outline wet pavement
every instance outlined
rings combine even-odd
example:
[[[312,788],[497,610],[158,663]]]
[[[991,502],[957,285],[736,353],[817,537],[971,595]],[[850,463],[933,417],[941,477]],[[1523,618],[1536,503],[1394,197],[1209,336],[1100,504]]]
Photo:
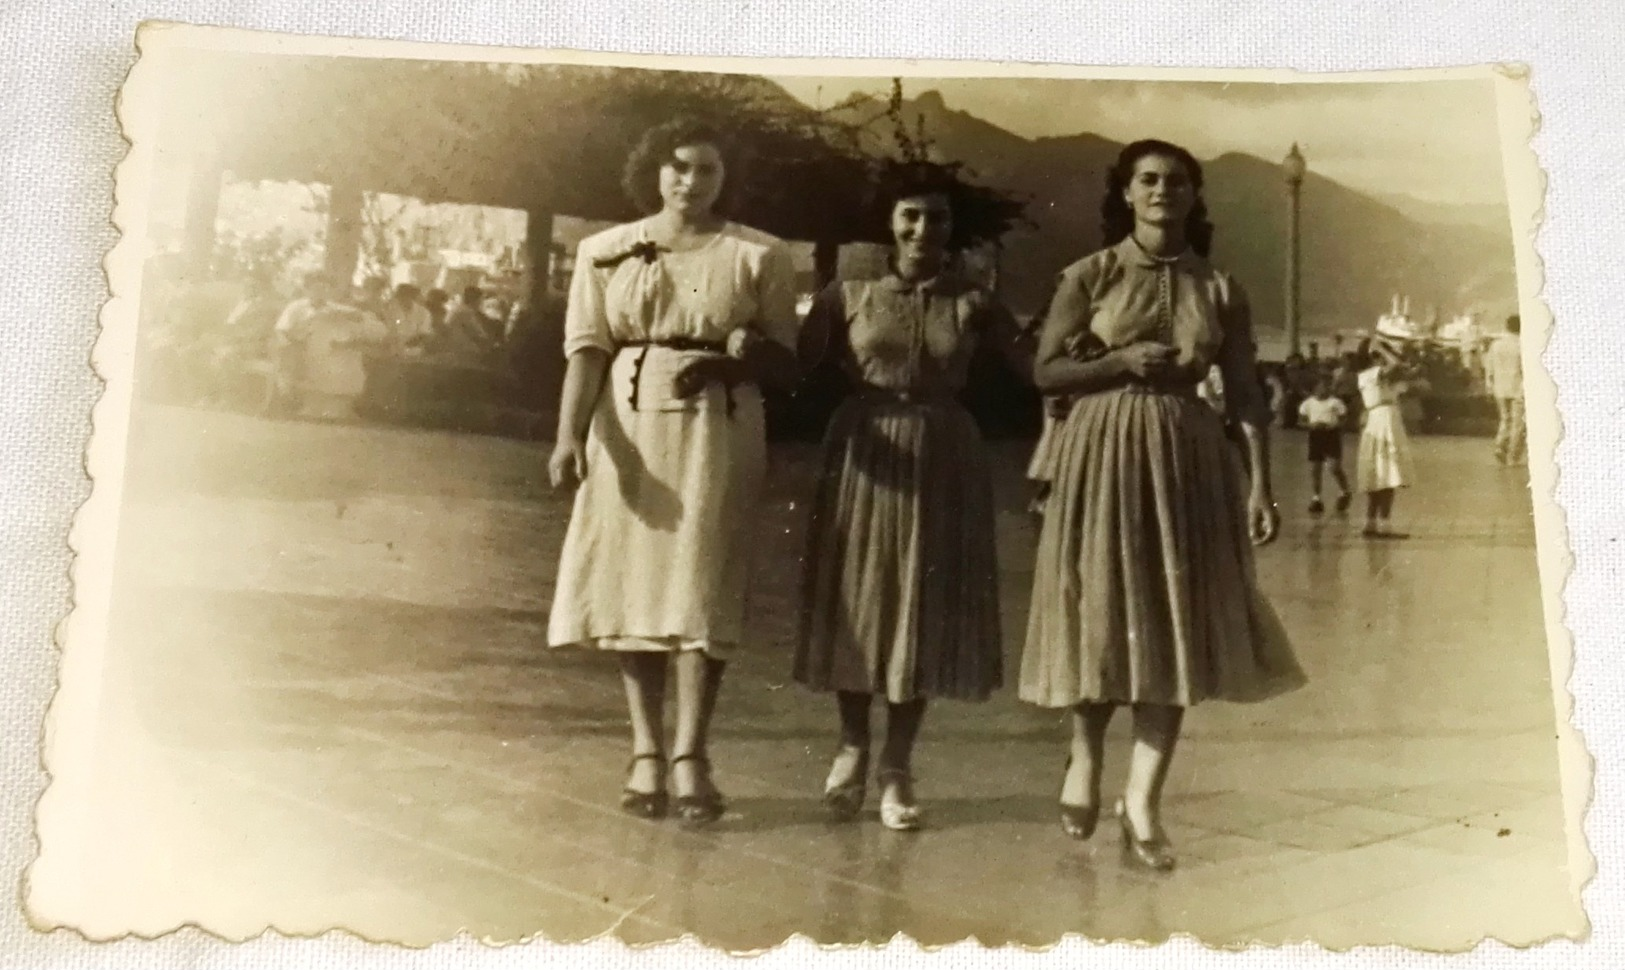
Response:
[[[712,754],[731,812],[704,834],[625,817],[615,808],[628,754],[623,697],[613,666],[599,655],[543,648],[546,610],[568,506],[540,482],[546,452],[536,445],[445,434],[280,423],[194,411],[144,409],[135,427],[104,689],[99,793],[87,816],[84,929],[96,936],[200,922],[228,936],[347,928],[364,936],[425,944],[465,929],[483,938],[666,940],[688,932],[736,950],[769,947],[798,932],[824,942],[882,941],[902,932],[925,942],[1050,943],[1063,934],[1154,940],[1184,931],[1210,941],[1465,944],[1488,933],[1518,944],[1577,929],[1561,810],[1547,654],[1525,477],[1495,465],[1486,441],[1418,439],[1420,486],[1401,494],[1396,515],[1411,540],[1374,544],[1358,537],[1359,518],[1309,517],[1301,437],[1282,435],[1276,465],[1286,534],[1260,555],[1259,571],[1313,681],[1306,689],[1260,706],[1205,705],[1190,712],[1170,782],[1167,813],[1181,868],[1156,876],[1126,866],[1109,821],[1083,846],[1061,836],[1054,807],[1064,758],[1062,717],[1021,705],[1009,689],[985,705],[941,704],[929,713],[916,763],[930,830],[913,835],[825,822],[817,796],[835,740],[832,704],[787,682],[799,546],[815,450],[797,445],[774,450],[771,507],[762,524],[752,640],[724,685]],[[1000,444],[1000,539],[1009,672],[1018,664],[1035,534],[1019,477],[1025,448]],[[1121,787],[1127,743],[1122,717],[1110,734],[1105,792]]]

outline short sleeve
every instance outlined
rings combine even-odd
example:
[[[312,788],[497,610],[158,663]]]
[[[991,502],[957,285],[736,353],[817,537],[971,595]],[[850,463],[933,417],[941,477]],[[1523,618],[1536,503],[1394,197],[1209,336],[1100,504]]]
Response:
[[[1226,409],[1230,419],[1262,427],[1270,424],[1270,410],[1262,392],[1257,372],[1257,351],[1249,303],[1243,288],[1231,278],[1220,275],[1221,300],[1219,306],[1223,335],[1218,362],[1227,388]]]
[[[614,350],[605,301],[603,275],[596,271],[588,244],[584,242],[578,249],[565,313],[563,350],[566,358],[586,349],[595,349],[612,354]]]
[[[773,243],[763,254],[757,279],[757,318],[755,322],[763,335],[789,349],[797,348],[799,324],[796,308],[797,296],[795,267],[789,248],[781,243]]]
[[[797,341],[797,354],[804,368],[811,368],[824,361],[830,352],[832,344],[843,340],[847,322],[843,283],[834,280],[815,296],[806,319],[800,329]]]
[[[1062,273],[1044,310],[1042,321],[1038,327],[1037,360],[1052,360],[1065,356],[1066,341],[1071,337],[1088,329],[1093,315],[1093,296],[1091,284],[1090,264],[1086,262]]]

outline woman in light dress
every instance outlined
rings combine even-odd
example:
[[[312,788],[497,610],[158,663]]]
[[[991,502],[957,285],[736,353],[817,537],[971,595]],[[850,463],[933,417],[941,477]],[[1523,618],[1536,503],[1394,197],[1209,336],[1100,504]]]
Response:
[[[1118,705],[1132,706],[1134,737],[1127,784],[1116,810],[1125,852],[1132,862],[1158,871],[1174,867],[1174,855],[1160,819],[1164,786],[1186,707],[1211,699],[1252,702],[1292,689],[1304,679],[1283,629],[1254,576],[1253,546],[1273,540],[1280,522],[1272,497],[1266,437],[1270,416],[1256,373],[1255,347],[1246,296],[1234,279],[1206,260],[1212,230],[1201,202],[1202,168],[1186,150],[1164,142],[1144,141],[1127,146],[1111,170],[1102,210],[1107,247],[1064,270],[1042,328],[1034,373],[1041,392],[1071,395],[1073,406],[1055,434],[1054,481],[1039,540],[1019,696],[1037,706],[1071,710],[1070,756],[1061,787],[1061,823],[1067,836],[1086,840],[1098,823],[1104,730]],[[1196,387],[1215,363],[1223,374],[1226,410],[1246,441],[1247,462],[1226,435],[1226,418],[1198,397]]]
[[[549,623],[550,645],[579,644],[616,653],[628,701],[632,730],[632,760],[621,802],[625,811],[655,818],[668,813],[667,765],[677,811],[684,823],[707,824],[721,817],[725,803],[710,774],[709,727],[726,662],[744,639],[745,600],[751,547],[766,461],[763,404],[756,382],[793,380],[797,326],[793,267],[786,247],[776,238],[725,219],[716,208],[728,176],[724,135],[698,122],[679,120],[649,130],[628,162],[623,185],[652,216],[593,235],[579,246],[565,324],[566,379],[549,475],[556,487],[577,487]],[[675,670],[677,713],[669,763],[662,714],[669,670]]]
[[[812,690],[836,693],[841,742],[825,783],[825,803],[841,820],[857,816],[865,801],[870,763],[870,716],[877,695],[886,703],[886,735],[876,770],[881,822],[893,830],[914,830],[923,822],[912,784],[912,753],[930,698],[982,701],[1003,682],[992,489],[987,456],[976,423],[957,399],[977,345],[989,344],[1004,352],[1020,373],[1030,371],[1031,352],[1016,322],[990,293],[953,272],[949,256],[959,246],[963,188],[948,169],[927,163],[896,163],[880,178],[877,212],[896,241],[889,273],[881,279],[832,283],[816,297],[803,330],[803,366],[833,358],[857,387],[832,416],[804,560],[805,595],[793,676]]]
[[[1357,353],[1357,380],[1362,406],[1361,433],[1358,447],[1356,485],[1367,497],[1367,515],[1363,535],[1372,539],[1398,539],[1406,536],[1389,528],[1397,489],[1410,485],[1414,477],[1409,439],[1400,405],[1405,388],[1404,372],[1398,347],[1389,339],[1379,333]]]
[[[288,305],[275,325],[283,388],[296,398],[299,416],[322,421],[344,421],[356,418],[355,403],[366,388],[368,356],[387,342],[390,335],[384,323],[372,314],[337,301],[342,284],[334,275],[316,272],[307,281],[307,296]]]

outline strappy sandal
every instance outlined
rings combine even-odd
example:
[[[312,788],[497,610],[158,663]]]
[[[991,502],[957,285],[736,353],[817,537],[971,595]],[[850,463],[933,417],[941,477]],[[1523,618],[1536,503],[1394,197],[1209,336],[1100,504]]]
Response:
[[[711,792],[704,794],[678,795],[675,800],[676,811],[681,823],[689,827],[697,827],[713,824],[725,814],[726,804],[722,795],[713,788]],[[671,759],[672,766],[687,761],[703,767],[703,774],[709,780],[711,766],[708,756],[691,753],[677,756]]]
[[[638,817],[648,819],[657,819],[665,817],[669,808],[669,796],[664,787],[666,760],[662,753],[651,753],[637,754],[633,756],[628,767],[629,774],[641,761],[653,761],[659,763],[661,767],[660,776],[661,786],[658,790],[646,792],[624,787],[621,794],[620,805],[623,811]]]

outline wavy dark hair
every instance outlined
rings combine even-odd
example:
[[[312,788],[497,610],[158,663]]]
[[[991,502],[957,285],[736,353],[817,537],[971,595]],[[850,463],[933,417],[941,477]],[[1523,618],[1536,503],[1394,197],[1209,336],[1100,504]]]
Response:
[[[1204,184],[1202,166],[1188,150],[1169,142],[1153,139],[1135,141],[1124,147],[1106,176],[1106,192],[1101,203],[1101,224],[1103,245],[1109,247],[1121,242],[1132,233],[1135,223],[1134,215],[1123,195],[1133,177],[1135,167],[1142,158],[1157,156],[1173,159],[1186,169],[1195,191],[1195,201],[1186,222],[1186,237],[1191,249],[1204,258],[1210,255],[1214,231],[1201,193]]]
[[[663,204],[659,191],[659,170],[674,158],[677,150],[685,146],[710,145],[721,155],[725,169],[722,190],[716,205],[717,212],[725,212],[736,186],[743,184],[743,160],[738,145],[719,127],[697,117],[685,116],[662,123],[645,131],[627,158],[622,172],[621,185],[627,197],[642,213],[651,214],[659,211]]]
[[[932,196],[943,196],[947,199],[952,219],[951,231],[947,244],[948,252],[958,252],[999,236],[1003,228],[981,224],[1004,217],[1004,213],[991,208],[989,190],[968,183],[959,176],[960,165],[920,160],[901,160],[888,159],[878,164],[872,173],[869,196],[870,217],[876,238],[892,241],[891,218],[896,205],[902,200]]]

